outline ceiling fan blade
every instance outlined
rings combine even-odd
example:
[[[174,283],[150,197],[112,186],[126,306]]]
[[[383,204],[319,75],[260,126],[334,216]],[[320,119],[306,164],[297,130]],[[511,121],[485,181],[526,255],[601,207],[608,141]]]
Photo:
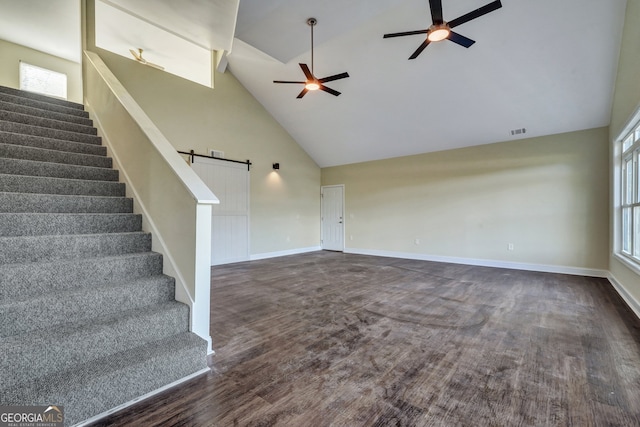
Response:
[[[443,23],[442,0],[430,0],[429,3],[430,3],[430,7],[433,24],[439,24]]]
[[[283,84],[281,83],[290,84],[304,84],[307,82],[293,81],[284,81],[274,80],[273,83],[278,83]]]
[[[308,80],[314,80],[314,78],[311,72],[306,64],[300,63],[299,65],[301,68],[305,76]]]
[[[343,72],[343,73],[338,74],[320,79],[317,81],[320,83],[324,83],[341,79],[349,77],[349,75],[347,72]]]
[[[164,71],[164,67],[161,65],[155,64],[152,62],[145,62],[145,65],[147,65],[158,70]]]
[[[132,55],[136,60],[141,61],[142,59],[138,52],[134,51],[133,49],[129,49],[129,50]]]
[[[384,33],[383,38],[388,38],[406,36],[411,35],[424,34],[428,33],[429,29],[423,29],[425,30],[420,30],[404,32],[393,33],[385,34]]]
[[[296,98],[299,99],[305,96],[305,95],[308,91],[308,89],[306,89],[306,86],[299,94]]]
[[[420,55],[425,48],[430,44],[430,40],[426,39],[425,40],[418,48],[409,58],[409,60],[415,59],[418,55]]]
[[[453,28],[457,26],[479,17],[496,10],[502,7],[501,0],[495,0],[495,1],[459,17],[453,20],[448,23],[450,28]]]
[[[447,37],[449,40],[466,48],[468,48],[475,43],[475,41],[450,30],[449,36]]]
[[[342,93],[325,86],[321,84],[319,89],[331,94],[335,96],[338,96]]]

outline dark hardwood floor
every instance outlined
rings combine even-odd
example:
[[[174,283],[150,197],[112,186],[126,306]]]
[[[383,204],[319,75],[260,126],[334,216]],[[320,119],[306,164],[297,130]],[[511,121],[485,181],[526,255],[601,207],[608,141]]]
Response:
[[[93,425],[98,426],[587,426],[640,426],[640,323],[605,279],[332,253],[315,253],[216,267],[212,270],[211,332],[217,354],[212,359],[212,372],[122,411]]]

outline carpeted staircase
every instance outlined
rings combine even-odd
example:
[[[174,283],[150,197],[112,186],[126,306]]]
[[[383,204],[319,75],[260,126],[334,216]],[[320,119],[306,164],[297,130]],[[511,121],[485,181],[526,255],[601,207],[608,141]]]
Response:
[[[0,355],[0,405],[63,405],[67,425],[73,425],[206,368],[207,342],[189,331],[188,307],[174,300],[174,280],[162,274],[162,256],[151,251],[151,236],[141,231],[141,216],[133,213],[132,200],[125,197],[125,185],[118,182],[118,175],[82,105],[0,86]]]

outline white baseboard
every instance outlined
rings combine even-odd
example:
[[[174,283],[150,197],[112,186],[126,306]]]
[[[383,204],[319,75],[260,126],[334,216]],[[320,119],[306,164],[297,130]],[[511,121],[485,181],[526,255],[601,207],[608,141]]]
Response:
[[[630,294],[625,289],[610,272],[607,277],[607,278],[617,292],[636,315],[640,319],[640,302],[637,300]]]
[[[535,264],[493,260],[452,257],[413,253],[353,248],[345,248],[345,253],[409,259],[449,263],[500,268],[565,274],[604,278],[608,278],[609,272],[605,270],[552,265]]]
[[[91,424],[114,413],[115,413],[144,400],[154,396],[176,386],[202,375],[208,374],[211,370],[210,368],[205,368],[186,377],[180,379],[162,387],[152,391],[142,396],[140,396],[130,401],[124,403],[113,408],[74,425],[73,427],[77,427],[86,426]]]
[[[290,255],[302,254],[305,253],[318,251],[322,250],[320,246],[313,246],[315,247],[299,248],[289,250],[279,251],[264,253],[250,255],[250,261],[272,258]]]

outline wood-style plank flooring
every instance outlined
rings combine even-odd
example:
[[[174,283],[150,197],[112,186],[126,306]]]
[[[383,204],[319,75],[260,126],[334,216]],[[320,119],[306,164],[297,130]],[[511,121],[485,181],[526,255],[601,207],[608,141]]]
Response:
[[[322,252],[306,254],[212,268],[211,333],[216,354],[211,360],[212,372],[106,418],[94,426],[560,426],[640,426],[640,323],[605,279]]]

